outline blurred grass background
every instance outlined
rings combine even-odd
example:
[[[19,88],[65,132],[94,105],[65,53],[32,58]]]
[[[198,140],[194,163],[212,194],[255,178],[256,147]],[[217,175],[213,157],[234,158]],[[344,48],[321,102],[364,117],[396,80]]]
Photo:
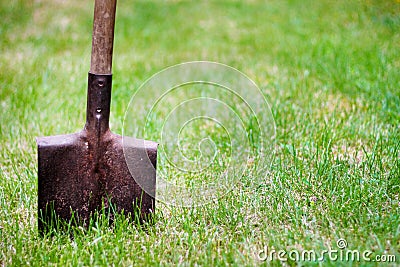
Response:
[[[371,250],[376,254],[397,254],[397,264],[400,259],[400,74],[400,3],[396,1],[328,1],[119,1],[117,9],[113,71],[114,77],[111,122],[112,130],[121,134],[124,112],[133,93],[147,78],[164,68],[184,61],[201,60],[217,61],[235,67],[246,74],[258,84],[270,102],[277,128],[275,159],[265,183],[253,185],[251,176],[244,178],[243,184],[215,204],[194,209],[182,209],[159,204],[156,224],[145,231],[123,221],[112,231],[102,224],[85,234],[76,234],[73,242],[66,236],[39,238],[36,231],[37,170],[35,137],[76,132],[84,126],[87,78],[90,60],[93,1],[0,1],[0,103],[1,107],[0,146],[1,171],[0,188],[0,264],[5,265],[42,265],[46,264],[73,265],[171,265],[259,265],[256,254],[264,245],[281,249],[321,249],[333,246],[338,238],[346,238],[350,249]],[[327,261],[327,265],[349,264]]]

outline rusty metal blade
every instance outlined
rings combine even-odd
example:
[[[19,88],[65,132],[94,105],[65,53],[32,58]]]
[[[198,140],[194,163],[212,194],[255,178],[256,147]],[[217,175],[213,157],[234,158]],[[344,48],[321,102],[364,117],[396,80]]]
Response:
[[[87,120],[84,130],[79,133],[37,138],[38,150],[38,224],[40,233],[57,223],[53,220],[61,219],[67,221],[75,218],[78,223],[87,223],[91,215],[102,208],[107,208],[112,204],[111,215],[116,212],[134,216],[135,212],[139,211],[141,220],[145,218],[155,210],[155,199],[157,143],[132,138],[125,140],[123,145],[121,136],[111,133],[108,126],[111,91],[111,75],[95,75],[89,73]],[[133,172],[129,171],[125,156],[135,167]],[[137,181],[141,184],[146,184],[146,191],[141,188]]]

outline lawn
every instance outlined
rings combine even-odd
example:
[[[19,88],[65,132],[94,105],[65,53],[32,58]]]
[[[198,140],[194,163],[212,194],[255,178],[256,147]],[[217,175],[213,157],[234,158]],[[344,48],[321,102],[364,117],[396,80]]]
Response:
[[[267,155],[272,155],[267,164],[256,156],[251,167],[237,178],[232,190],[209,204],[189,208],[158,202],[153,223],[139,228],[120,216],[111,228],[101,220],[94,222],[89,229],[73,228],[70,234],[58,233],[40,238],[37,232],[37,153],[35,137],[78,132],[85,123],[87,75],[90,62],[93,1],[14,0],[0,2],[0,123],[0,265],[142,266],[149,265],[217,266],[221,265],[250,266],[261,264],[285,265],[378,266],[378,262],[336,260],[327,256],[324,261],[262,261],[265,254],[274,250],[302,252],[312,250],[318,255],[329,248],[338,250],[338,239],[345,239],[348,250],[370,251],[372,261],[383,255],[394,255],[396,261],[385,265],[400,265],[400,2],[392,0],[344,1],[295,1],[119,1],[115,31],[111,117],[111,129],[116,133],[122,134],[125,112],[134,93],[148,78],[167,67],[187,61],[200,60],[220,62],[240,70],[256,83],[268,101],[274,121],[277,130]],[[202,128],[201,123],[184,134],[187,147],[196,142]],[[168,168],[162,154],[159,160],[159,171]],[[161,106],[157,118],[162,120],[168,115]],[[152,124],[149,131],[158,132],[160,125]],[[218,148],[225,149],[229,142],[221,141]],[[149,135],[156,141],[160,141],[158,135]],[[190,176],[181,178],[190,182]]]

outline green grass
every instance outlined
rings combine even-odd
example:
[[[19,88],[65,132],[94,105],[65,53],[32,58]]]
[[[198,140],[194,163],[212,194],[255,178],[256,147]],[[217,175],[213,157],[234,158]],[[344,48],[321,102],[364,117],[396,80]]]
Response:
[[[143,228],[136,227],[120,217],[112,229],[100,220],[87,230],[73,228],[74,238],[60,233],[42,238],[37,233],[37,162],[35,137],[77,132],[84,126],[86,98],[86,83],[91,51],[92,1],[21,1],[0,2],[0,123],[0,265],[86,265],[202,265],[207,266],[230,265],[238,266],[264,264],[255,257],[263,247],[287,250],[323,250],[335,246],[339,237],[347,240],[349,249],[372,250],[374,255],[393,254],[400,261],[400,2],[391,0],[347,1],[197,1],[119,1],[117,11],[113,72],[114,76],[111,122],[113,132],[121,133],[124,112],[134,91],[150,76],[168,66],[187,61],[198,60],[217,61],[239,69],[256,82],[269,100],[276,125],[275,156],[260,183],[261,166],[246,173],[232,191],[212,204],[193,208],[181,208],[158,203],[154,223]],[[327,266],[350,265],[346,262],[326,261]],[[305,265],[320,265],[318,262],[299,262]],[[363,262],[360,264],[374,266],[379,264]],[[273,261],[277,265],[285,265],[279,261]],[[193,131],[193,140],[199,132]],[[289,260],[288,265],[298,264]],[[185,136],[190,141],[190,132]]]

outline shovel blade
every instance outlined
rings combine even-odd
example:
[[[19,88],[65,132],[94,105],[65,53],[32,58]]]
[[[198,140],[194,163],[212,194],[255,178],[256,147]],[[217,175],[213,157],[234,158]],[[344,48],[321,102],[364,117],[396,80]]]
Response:
[[[108,132],[102,136],[101,142],[93,142],[94,138],[91,138],[85,130],[79,133],[38,138],[38,224],[39,232],[43,233],[56,225],[58,219],[68,222],[72,220],[74,224],[81,224],[85,225],[90,221],[90,216],[104,208],[109,211],[111,220],[114,213],[123,213],[131,217],[139,215],[140,220],[146,220],[154,210],[155,206],[156,169],[157,143],[131,138],[123,141],[121,136]],[[124,155],[128,155],[129,160],[139,162],[134,164],[135,168],[130,170]],[[142,188],[145,183],[145,190]]]

